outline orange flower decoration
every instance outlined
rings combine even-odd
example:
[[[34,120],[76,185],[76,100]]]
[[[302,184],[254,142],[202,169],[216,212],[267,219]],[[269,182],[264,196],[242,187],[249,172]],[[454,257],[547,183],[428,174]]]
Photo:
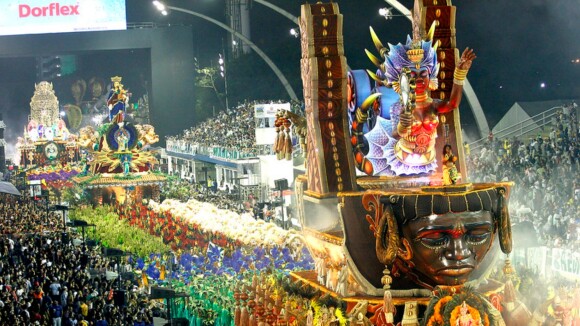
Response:
[[[468,312],[468,313],[471,317],[475,323],[475,325],[473,326],[478,326],[482,324],[482,319],[480,314],[478,310],[468,305],[467,304]],[[451,313],[450,320],[450,325],[456,325],[458,318],[460,318],[461,310],[461,305],[459,305],[455,307]],[[489,319],[485,317],[483,324],[485,326],[489,326]]]
[[[446,304],[452,299],[452,296],[446,296],[442,298],[435,304],[433,314],[429,320],[427,324],[427,326],[431,326],[442,325],[443,323],[443,317],[441,314],[441,308]]]

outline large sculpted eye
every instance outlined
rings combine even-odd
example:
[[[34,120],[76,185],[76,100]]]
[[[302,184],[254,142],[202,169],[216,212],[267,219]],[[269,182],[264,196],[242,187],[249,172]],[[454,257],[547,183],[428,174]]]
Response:
[[[425,246],[431,249],[437,249],[446,246],[448,242],[449,238],[445,233],[439,232],[429,232],[431,233],[426,233],[419,236],[416,240],[418,241]]]
[[[428,77],[429,74],[427,70],[422,70],[420,73],[420,77]]]
[[[491,231],[489,228],[485,227],[482,227],[471,230],[469,230],[466,234],[466,241],[474,245],[480,245],[484,243],[489,239],[491,235]]]

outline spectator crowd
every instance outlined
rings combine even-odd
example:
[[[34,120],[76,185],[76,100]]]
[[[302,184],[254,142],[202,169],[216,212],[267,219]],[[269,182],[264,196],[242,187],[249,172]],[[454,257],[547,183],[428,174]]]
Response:
[[[271,153],[271,146],[261,146],[256,144],[254,113],[254,106],[257,102],[246,102],[235,108],[225,111],[221,111],[214,117],[191,128],[187,129],[180,135],[166,138],[168,145],[172,144],[182,151],[204,154],[207,148],[215,146],[228,151],[236,151],[241,153],[245,156],[249,155],[253,156]]]
[[[105,273],[91,273],[90,271],[116,270],[115,262],[97,252],[79,244],[80,241],[70,241],[69,233],[64,229],[61,215],[53,213],[46,215],[45,206],[25,197],[4,196],[0,197],[0,252],[0,324],[5,325],[93,325],[97,326],[116,325],[153,325],[153,309],[145,295],[129,290],[124,305],[115,299],[114,280],[108,280]]]
[[[577,113],[577,105],[570,103],[557,112],[551,124],[527,140],[518,138],[496,139],[490,134],[487,145],[479,151],[474,151],[467,156],[470,181],[477,182],[504,181],[514,181],[515,185],[510,196],[510,207],[514,221],[532,223],[541,243],[550,247],[576,248],[580,241],[580,169],[580,133]]]

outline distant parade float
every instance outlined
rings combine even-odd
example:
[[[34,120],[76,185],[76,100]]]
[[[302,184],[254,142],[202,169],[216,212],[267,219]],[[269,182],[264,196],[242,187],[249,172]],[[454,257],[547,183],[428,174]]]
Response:
[[[35,91],[30,103],[30,114],[28,123],[24,129],[23,137],[18,137],[16,146],[17,152],[16,163],[25,169],[37,167],[41,168],[51,166],[56,168],[77,163],[81,157],[78,146],[76,142],[76,136],[70,133],[65,122],[59,114],[59,102],[54,92],[52,83],[44,82],[35,85]]]
[[[73,179],[75,183],[86,189],[93,203],[122,204],[128,204],[145,199],[159,200],[160,188],[165,181],[165,176],[153,172],[154,167],[158,163],[153,151],[149,151],[151,145],[159,141],[159,137],[155,132],[153,125],[136,125],[126,120],[126,109],[129,103],[129,96],[121,82],[123,78],[116,76],[111,78],[112,87],[108,94],[107,105],[109,112],[109,122],[98,127],[86,126],[79,130],[78,145],[83,151],[82,160],[82,172]]]
[[[16,151],[14,162],[25,173],[27,181],[31,184],[40,184],[59,198],[63,189],[72,187],[71,178],[79,173],[78,163],[81,159],[81,152],[76,141],[77,137],[69,131],[59,112],[59,102],[54,92],[52,83],[44,81],[35,85],[35,90],[30,103],[30,113],[28,122],[24,129],[22,136],[17,138]]]
[[[455,7],[448,1],[442,5],[434,1],[415,1],[413,12],[413,32],[404,43],[383,45],[371,27],[371,38],[379,55],[365,51],[377,70],[348,70],[343,43],[342,16],[336,3],[304,4],[300,20],[302,52],[301,67],[304,89],[305,119],[280,114],[277,126],[297,128],[306,148],[306,175],[299,176],[295,182],[299,217],[306,242],[315,263],[315,270],[290,274],[295,280],[347,303],[346,312],[353,325],[529,325],[531,313],[517,300],[512,282],[514,269],[506,257],[504,269],[506,283],[484,278],[499,250],[508,256],[512,250],[511,225],[507,207],[511,182],[479,184],[468,183],[458,107],[466,77],[476,54],[468,48],[460,56],[455,39]],[[306,319],[306,325],[327,325],[322,314],[324,310],[315,308]],[[275,150],[284,158],[288,147],[275,145]]]

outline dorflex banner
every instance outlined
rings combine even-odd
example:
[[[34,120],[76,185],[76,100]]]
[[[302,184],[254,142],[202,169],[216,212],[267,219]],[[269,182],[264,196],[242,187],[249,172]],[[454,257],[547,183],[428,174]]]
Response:
[[[14,35],[92,31],[115,30],[126,30],[126,9],[125,0],[2,0],[3,8],[0,12],[0,35]]]

